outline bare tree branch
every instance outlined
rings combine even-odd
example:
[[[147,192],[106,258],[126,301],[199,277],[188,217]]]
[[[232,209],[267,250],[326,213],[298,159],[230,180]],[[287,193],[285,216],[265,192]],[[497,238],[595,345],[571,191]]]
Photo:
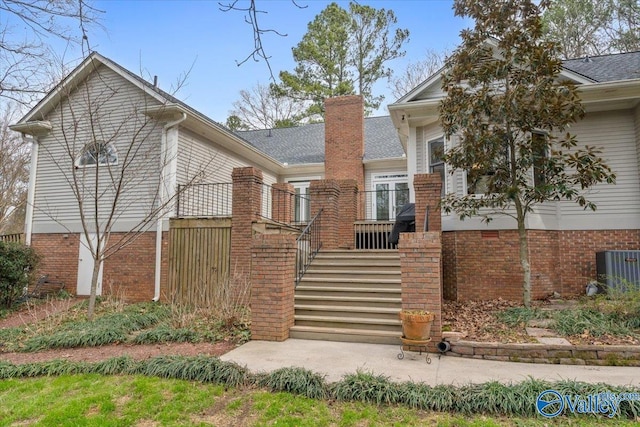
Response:
[[[219,2],[219,9],[223,12],[236,11],[244,13],[244,19],[245,23],[251,26],[254,39],[254,49],[243,59],[235,63],[240,66],[252,58],[256,63],[263,59],[267,66],[271,80],[276,81],[273,72],[269,59],[272,57],[266,54],[261,37],[265,34],[272,33],[282,37],[287,37],[287,34],[278,31],[274,29],[266,29],[261,27],[258,19],[259,15],[268,13],[268,11],[256,9],[256,0],[249,0],[249,4],[245,6],[240,5],[240,0],[234,0],[228,3]],[[295,7],[302,9],[308,7],[299,5],[295,0],[290,0]]]
[[[99,17],[102,12],[91,5],[88,0],[0,0],[0,38],[0,99],[15,102],[24,105],[30,105],[47,92],[52,83],[51,68],[56,62],[56,56],[49,48],[48,38],[52,37],[62,40],[69,44],[80,44],[87,39],[88,29],[100,25]],[[80,30],[80,37],[75,29],[76,24]]]

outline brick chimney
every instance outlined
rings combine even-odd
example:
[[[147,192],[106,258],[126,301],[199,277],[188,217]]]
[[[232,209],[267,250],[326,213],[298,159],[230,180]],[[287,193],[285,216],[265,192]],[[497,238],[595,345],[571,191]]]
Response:
[[[363,97],[358,95],[353,95],[330,98],[325,100],[325,178],[341,180],[348,179],[356,181],[359,190],[363,191],[365,186],[363,161],[364,153],[364,104]]]

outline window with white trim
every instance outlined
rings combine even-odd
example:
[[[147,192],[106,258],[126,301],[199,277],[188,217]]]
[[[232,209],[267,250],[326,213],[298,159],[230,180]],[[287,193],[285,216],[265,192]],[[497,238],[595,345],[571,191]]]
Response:
[[[294,213],[294,222],[308,222],[310,219],[310,195],[309,191],[310,185],[310,181],[290,181],[289,183],[293,185],[296,197],[295,196]]]
[[[534,131],[531,135],[531,143],[533,163],[533,185],[536,187],[546,184],[546,179],[544,170],[544,166],[549,156],[547,149],[547,133]]]
[[[115,147],[112,143],[108,143],[101,141],[94,141],[85,145],[81,151],[79,156],[76,160],[75,165],[77,167],[82,167],[108,165],[113,165],[117,164],[118,160],[117,152]]]
[[[444,137],[439,138],[428,142],[428,151],[429,173],[434,174],[440,174],[442,184],[441,189],[441,194],[443,197],[446,193],[445,184],[446,184],[445,175],[445,164],[443,159],[444,151]]]
[[[384,175],[376,175],[372,177],[372,189],[371,206],[372,220],[383,221],[395,220],[396,215],[399,210],[404,204],[409,203],[409,190],[407,174],[388,174]]]
[[[502,148],[502,154],[497,154],[494,158],[491,165],[487,167],[478,165],[466,171],[467,194],[472,195],[484,195],[494,193],[505,184],[501,181],[505,176],[510,160],[510,148],[505,144]]]

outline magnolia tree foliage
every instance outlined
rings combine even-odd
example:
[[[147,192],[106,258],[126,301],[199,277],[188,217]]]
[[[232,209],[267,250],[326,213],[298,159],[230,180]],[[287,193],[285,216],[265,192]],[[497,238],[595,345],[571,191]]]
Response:
[[[540,15],[548,5],[549,1],[515,0],[456,0],[454,5],[455,15],[473,18],[476,27],[462,31],[462,44],[449,58],[442,85],[446,95],[441,104],[440,119],[446,136],[458,142],[443,154],[452,171],[461,169],[467,172],[467,180],[474,194],[449,194],[442,201],[443,211],[457,213],[462,218],[479,215],[488,222],[497,214],[509,215],[516,220],[519,236],[521,265],[524,273],[523,300],[527,306],[531,300],[531,277],[526,229],[526,218],[536,204],[548,201],[564,200],[575,201],[581,206],[595,210],[596,206],[585,197],[585,190],[600,182],[614,183],[615,175],[600,156],[600,149],[589,146],[579,147],[576,137],[568,132],[570,126],[585,115],[576,86],[570,82],[557,80],[561,67],[556,44],[544,40]]]

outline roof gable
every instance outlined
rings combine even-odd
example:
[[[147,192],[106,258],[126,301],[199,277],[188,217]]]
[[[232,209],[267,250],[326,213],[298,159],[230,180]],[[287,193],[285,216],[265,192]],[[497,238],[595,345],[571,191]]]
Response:
[[[640,51],[626,53],[606,55],[596,57],[565,60],[558,79],[574,81],[578,85],[634,79],[640,78]],[[444,94],[441,88],[442,82],[442,74],[446,69],[443,67],[409,92],[394,104],[410,103],[415,101],[441,98]],[[495,42],[487,42],[491,47],[496,48]]]
[[[107,67],[131,83],[162,103],[173,102],[177,100],[164,92],[153,86],[140,77],[132,73],[123,67],[94,51],[86,58],[58,84],[23,117],[17,124],[20,124],[43,119],[50,111],[56,107],[61,100],[72,88],[77,87],[101,66]]]

